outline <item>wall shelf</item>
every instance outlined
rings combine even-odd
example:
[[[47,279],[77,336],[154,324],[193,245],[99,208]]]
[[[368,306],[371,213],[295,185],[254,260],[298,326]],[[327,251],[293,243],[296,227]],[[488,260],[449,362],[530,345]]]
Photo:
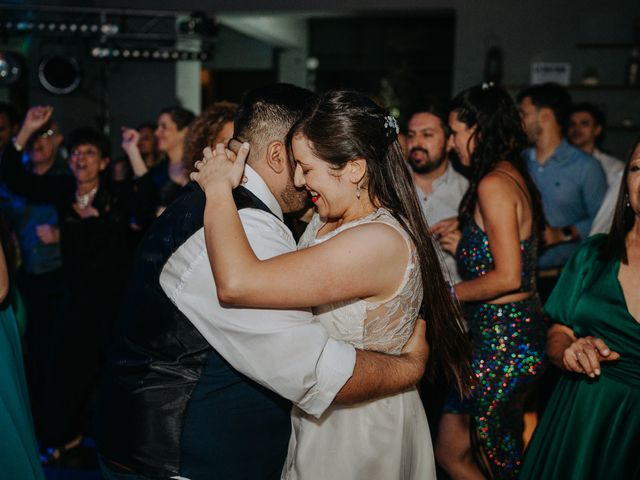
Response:
[[[639,45],[635,45],[629,41],[628,43],[622,42],[586,42],[576,44],[576,48],[581,49],[631,49],[635,47],[640,47]]]
[[[617,84],[605,84],[591,85],[575,84],[571,84],[564,87],[570,90],[577,90],[586,91],[591,90],[595,91],[602,90],[633,91],[638,91],[640,94],[640,86],[632,86]],[[512,85],[503,85],[504,88],[508,90],[521,90],[529,87],[532,85],[518,84]]]

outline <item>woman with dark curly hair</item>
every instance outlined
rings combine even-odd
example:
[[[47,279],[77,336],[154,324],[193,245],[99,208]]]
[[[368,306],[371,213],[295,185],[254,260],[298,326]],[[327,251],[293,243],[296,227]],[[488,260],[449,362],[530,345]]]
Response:
[[[236,103],[221,101],[212,104],[205,109],[191,124],[188,132],[185,138],[183,161],[188,172],[193,171],[193,164],[203,158],[203,149],[208,146],[213,148],[217,143],[223,143],[228,140],[233,136],[233,122],[238,106]]]
[[[463,90],[453,101],[449,121],[452,133],[450,142],[464,165],[471,168],[470,186],[460,205],[459,220],[462,231],[446,234],[439,239],[442,247],[456,255],[463,281],[455,285],[455,293],[463,305],[473,344],[473,368],[477,381],[470,398],[461,401],[451,395],[446,404],[440,426],[436,457],[453,478],[485,478],[474,458],[471,437],[478,440],[477,461],[487,470],[484,474],[497,478],[513,478],[518,474],[523,448],[522,432],[525,395],[544,366],[545,328],[541,304],[535,290],[535,270],[539,233],[545,224],[540,197],[521,159],[521,152],[527,144],[517,109],[506,91],[489,83]]]

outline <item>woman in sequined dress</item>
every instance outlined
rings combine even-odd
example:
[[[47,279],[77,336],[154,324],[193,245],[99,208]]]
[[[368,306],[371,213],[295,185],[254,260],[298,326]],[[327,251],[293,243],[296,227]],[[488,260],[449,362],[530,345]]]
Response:
[[[536,376],[541,372],[544,363],[545,329],[541,304],[535,290],[535,270],[539,229],[545,224],[539,195],[519,155],[527,143],[518,112],[510,97],[503,89],[485,84],[462,91],[453,101],[449,121],[452,131],[450,142],[464,165],[471,167],[472,174],[469,188],[461,203],[459,215],[461,231],[445,234],[440,239],[442,246],[456,255],[463,281],[455,285],[455,293],[463,304],[474,348],[472,366],[478,380],[471,397],[463,401],[452,395],[445,404],[436,451],[437,460],[453,478],[515,478],[521,463],[524,399]],[[472,437],[477,440],[478,448],[472,450]]]

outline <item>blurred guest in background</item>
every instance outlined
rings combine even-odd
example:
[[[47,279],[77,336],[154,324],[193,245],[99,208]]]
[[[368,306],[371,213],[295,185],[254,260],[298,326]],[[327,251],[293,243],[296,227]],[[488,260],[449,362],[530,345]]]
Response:
[[[596,105],[584,102],[574,105],[571,110],[568,137],[572,144],[586,153],[591,155],[597,159],[606,175],[608,187],[612,185],[616,177],[624,168],[623,162],[616,158],[605,153],[599,148],[603,140],[606,126],[606,121],[604,113]]]
[[[233,122],[238,106],[234,103],[222,101],[216,102],[209,106],[193,121],[185,138],[184,163],[188,171],[193,171],[193,164],[203,158],[203,149],[208,146],[214,148],[216,144],[228,141],[233,135]]]
[[[540,192],[548,224],[543,233],[543,251],[538,260],[539,267],[537,289],[543,301],[547,298],[556,283],[562,267],[583,239],[587,238],[593,221],[606,193],[607,185],[605,174],[596,159],[569,144],[565,139],[571,106],[571,97],[563,87],[549,83],[530,87],[517,94],[526,134],[532,146],[523,153],[529,172]]]

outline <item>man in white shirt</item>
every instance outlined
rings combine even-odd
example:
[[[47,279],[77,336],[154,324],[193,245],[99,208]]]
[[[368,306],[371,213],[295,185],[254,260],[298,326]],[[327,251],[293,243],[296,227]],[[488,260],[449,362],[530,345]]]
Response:
[[[601,151],[598,146],[603,140],[606,121],[604,114],[596,105],[584,102],[574,105],[571,111],[568,136],[572,144],[586,153],[591,155],[597,159],[606,175],[607,182],[607,186],[610,187],[614,184],[616,177],[624,168],[624,163],[618,159]]]
[[[416,112],[409,118],[407,136],[408,159],[420,203],[428,225],[432,228],[444,220],[443,225],[457,218],[459,205],[468,187],[468,180],[453,168],[448,158],[448,145],[449,131],[446,114],[436,104],[430,104]],[[440,257],[446,279],[452,284],[460,282],[455,258],[449,253],[442,250],[436,242],[440,251]]]
[[[356,350],[351,345],[331,339],[308,310],[238,309],[220,305],[208,260],[203,230],[204,195],[194,183],[151,226],[137,255],[120,325],[119,341],[109,361],[99,402],[97,438],[105,479],[122,479],[134,476],[172,478],[279,479],[289,439],[289,401],[318,418],[331,403],[354,403],[404,390],[417,382],[424,370],[427,347],[421,339],[420,323],[410,342],[412,348],[398,357]],[[235,123],[235,137],[253,145],[245,172],[247,182],[233,192],[250,244],[261,259],[295,250],[296,246],[292,235],[281,219],[284,212],[295,211],[303,206],[307,194],[294,188],[291,167],[284,143],[286,133],[314,97],[310,91],[288,85],[276,85],[250,91],[240,106]]]

